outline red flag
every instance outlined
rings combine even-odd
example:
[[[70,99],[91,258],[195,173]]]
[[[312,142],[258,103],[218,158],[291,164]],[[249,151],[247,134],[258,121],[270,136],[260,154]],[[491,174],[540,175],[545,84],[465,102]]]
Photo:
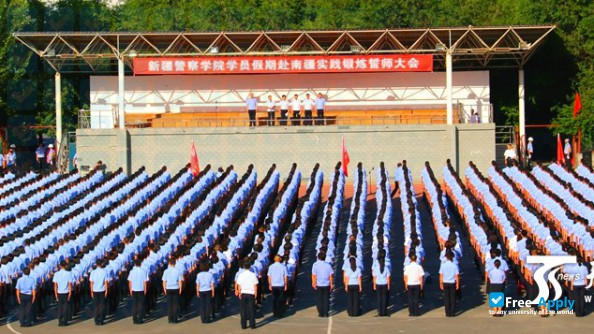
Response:
[[[575,119],[579,113],[581,109],[581,101],[580,96],[578,92],[576,92],[576,94],[574,104],[573,116]],[[575,153],[580,153],[581,151],[581,130],[578,126],[578,135],[577,142],[574,143],[575,151]]]
[[[581,101],[579,93],[576,92],[575,100],[574,103],[573,116],[576,117],[581,109]]]
[[[197,152],[195,146],[194,141],[192,141],[191,151],[190,162],[191,166],[190,167],[191,171],[194,176],[197,176],[200,172],[199,162]]]
[[[563,145],[561,139],[560,134],[558,134],[557,141],[557,163],[562,164],[563,164],[565,159],[564,160]]]
[[[342,168],[345,175],[346,176],[348,177],[348,165],[350,162],[350,158],[347,150],[346,147],[344,138],[343,137],[342,148]]]

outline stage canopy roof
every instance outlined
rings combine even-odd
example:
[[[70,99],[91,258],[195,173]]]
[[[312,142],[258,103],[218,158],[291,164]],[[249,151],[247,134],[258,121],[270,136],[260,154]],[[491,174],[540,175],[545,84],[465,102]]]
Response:
[[[61,73],[117,73],[117,61],[120,56],[131,69],[133,57],[170,57],[263,55],[267,56],[286,55],[413,54],[434,54],[435,70],[445,69],[445,53],[451,52],[455,69],[472,69],[508,67],[515,68],[522,67],[556,26],[541,26],[456,27],[450,28],[364,30],[235,32],[22,32],[14,33],[15,38],[49,63],[52,68]]]

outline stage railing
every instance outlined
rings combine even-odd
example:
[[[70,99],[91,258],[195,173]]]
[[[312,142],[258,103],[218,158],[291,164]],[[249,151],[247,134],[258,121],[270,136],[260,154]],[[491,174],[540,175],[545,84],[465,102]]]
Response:
[[[420,116],[410,115],[405,116],[381,117],[332,117],[321,119],[313,117],[310,121],[303,118],[297,120],[290,118],[284,121],[278,118],[274,119],[274,126],[291,126],[326,125],[349,126],[374,125],[404,125],[409,124],[413,125],[426,124],[446,124],[447,120],[445,115]],[[183,127],[249,127],[251,122],[247,119],[229,119],[201,118],[199,119],[181,119],[177,120],[159,119],[153,121],[152,127],[170,128]],[[257,126],[268,126],[268,120],[263,117],[258,117],[256,121]]]

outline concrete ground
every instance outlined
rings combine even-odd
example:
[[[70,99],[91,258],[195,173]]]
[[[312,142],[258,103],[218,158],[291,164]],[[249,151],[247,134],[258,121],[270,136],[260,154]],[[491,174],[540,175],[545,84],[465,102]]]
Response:
[[[462,298],[457,307],[458,315],[453,318],[445,318],[443,303],[436,279],[439,267],[438,252],[435,233],[426,209],[422,210],[423,242],[426,252],[425,268],[430,274],[422,304],[420,317],[410,318],[405,304],[406,298],[403,287],[401,267],[404,256],[402,247],[403,241],[402,218],[398,200],[393,200],[394,210],[394,220],[392,224],[391,254],[393,267],[393,282],[391,288],[390,309],[391,317],[376,317],[375,295],[371,287],[370,269],[371,263],[371,230],[375,214],[375,200],[371,194],[366,209],[368,220],[365,231],[365,253],[364,292],[362,298],[362,315],[353,319],[346,315],[346,295],[340,282],[332,293],[331,308],[332,312],[330,318],[318,318],[315,306],[315,295],[310,285],[311,266],[314,261],[314,237],[308,238],[304,246],[303,260],[298,277],[295,303],[281,320],[271,316],[271,298],[267,299],[262,310],[258,312],[258,328],[253,332],[274,334],[285,333],[307,334],[322,333],[460,333],[468,332],[483,333],[591,333],[594,329],[592,310],[594,305],[588,305],[588,316],[580,318],[570,315],[559,315],[546,318],[526,315],[509,315],[502,318],[494,318],[487,313],[489,309],[480,273],[473,263],[471,249],[465,244],[465,256],[461,264]],[[193,301],[182,322],[174,325],[167,323],[164,300],[160,300],[157,313],[141,325],[132,325],[129,303],[121,304],[115,315],[109,318],[104,326],[95,326],[92,317],[92,309],[90,305],[69,327],[58,327],[55,308],[40,322],[29,328],[20,328],[15,314],[11,314],[0,328],[0,333],[70,333],[74,334],[115,333],[240,333],[238,301],[233,297],[228,299],[222,312],[214,323],[201,325],[197,312],[197,300]],[[343,208],[337,250],[342,253],[345,244],[349,199]],[[319,218],[312,232],[312,236],[318,235],[321,223]],[[341,259],[335,269],[337,275],[342,265]],[[514,294],[511,283],[505,291]],[[467,236],[460,230],[463,241],[468,241]],[[347,189],[347,196],[353,192]]]

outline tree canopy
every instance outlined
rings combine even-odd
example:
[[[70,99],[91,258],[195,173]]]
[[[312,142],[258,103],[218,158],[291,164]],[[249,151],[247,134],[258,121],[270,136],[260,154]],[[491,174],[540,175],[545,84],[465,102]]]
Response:
[[[590,0],[424,0],[225,0],[5,0],[0,3],[0,15],[3,23],[0,32],[0,127],[29,122],[33,119],[40,124],[52,125],[54,121],[53,82],[53,70],[16,41],[11,34],[16,31],[181,31],[346,29],[416,27],[554,24],[558,27],[526,66],[527,123],[554,123],[560,125],[552,131],[568,135],[575,134],[579,126],[583,133],[583,144],[586,149],[594,148],[594,2]],[[496,121],[500,124],[517,124],[517,71],[503,70],[491,70],[491,100],[495,107]],[[63,75],[63,100],[64,120],[67,130],[75,127],[75,111],[88,105],[88,75]],[[581,94],[582,112],[575,120],[572,115],[574,94],[577,90]]]

